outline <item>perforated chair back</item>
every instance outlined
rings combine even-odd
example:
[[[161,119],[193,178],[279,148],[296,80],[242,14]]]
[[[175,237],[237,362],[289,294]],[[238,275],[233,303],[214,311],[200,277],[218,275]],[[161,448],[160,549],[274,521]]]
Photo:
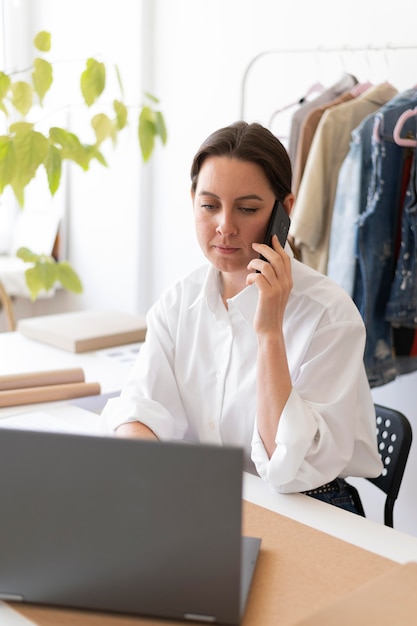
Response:
[[[384,511],[384,524],[393,528],[393,510],[403,477],[412,441],[412,431],[410,423],[403,413],[375,403],[378,448],[384,466],[381,475],[376,478],[367,478],[387,495]]]

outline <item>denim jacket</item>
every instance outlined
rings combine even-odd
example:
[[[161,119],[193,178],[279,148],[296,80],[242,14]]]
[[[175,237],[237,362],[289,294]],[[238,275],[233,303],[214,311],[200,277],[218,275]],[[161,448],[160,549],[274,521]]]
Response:
[[[368,115],[352,133],[349,151],[342,165],[339,173],[332,218],[329,246],[329,256],[327,272],[328,276],[337,282],[352,298],[353,294],[356,266],[356,234],[358,215],[365,211],[370,179],[372,171],[371,139],[374,122],[375,112]]]
[[[401,241],[396,270],[386,311],[386,318],[390,323],[412,328],[417,328],[417,205],[417,148],[407,148],[414,151],[412,167],[401,219]],[[406,121],[402,135],[406,136],[407,124],[414,126],[412,133],[413,137],[417,137],[417,116]]]
[[[397,373],[393,344],[392,329],[391,323],[386,317],[386,307],[391,295],[392,283],[396,265],[396,246],[397,224],[401,208],[401,192],[404,157],[404,148],[396,144],[393,139],[393,130],[400,114],[406,110],[417,105],[417,89],[409,89],[398,94],[379,110],[375,116],[379,139],[372,137],[372,173],[366,209],[359,217],[357,232],[357,255],[358,259],[353,298],[361,313],[367,329],[367,339],[365,351],[365,364],[370,386],[375,387],[388,383],[396,377]]]

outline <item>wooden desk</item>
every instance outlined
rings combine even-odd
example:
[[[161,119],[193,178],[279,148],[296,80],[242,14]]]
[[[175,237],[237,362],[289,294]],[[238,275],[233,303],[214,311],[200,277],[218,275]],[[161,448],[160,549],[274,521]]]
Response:
[[[308,616],[312,610],[326,606],[400,563],[417,559],[417,539],[301,494],[284,495],[275,493],[258,477],[244,474],[244,510],[243,533],[262,537],[262,548],[242,626],[293,625],[299,620]],[[35,364],[39,370],[57,367],[83,366],[88,376],[103,383],[103,391],[114,391],[122,383],[128,369],[96,353],[77,355],[66,353],[23,338],[17,333],[6,333],[0,336],[1,373],[14,373],[33,370]],[[121,626],[130,624],[141,626],[178,626],[177,622],[31,606],[9,604],[19,616],[26,617],[39,626]],[[2,626],[17,625],[16,621],[2,620]],[[1,409],[0,418],[10,414],[10,410]],[[6,354],[11,358],[5,366]]]
[[[412,561],[417,561],[417,537],[403,533],[379,523],[352,514],[337,507],[330,506],[320,501],[302,494],[291,494],[285,495],[276,493],[258,477],[244,473],[243,496],[246,500],[314,528],[346,542],[402,564]]]
[[[243,530],[247,535],[262,536],[262,547],[247,608],[242,626],[287,626],[310,614],[312,610],[323,607],[362,585],[368,580],[396,566],[395,562],[352,545],[274,512],[245,501]],[[40,626],[121,626],[127,624],[142,626],[179,626],[177,621],[148,619],[29,606],[13,605],[14,609]]]

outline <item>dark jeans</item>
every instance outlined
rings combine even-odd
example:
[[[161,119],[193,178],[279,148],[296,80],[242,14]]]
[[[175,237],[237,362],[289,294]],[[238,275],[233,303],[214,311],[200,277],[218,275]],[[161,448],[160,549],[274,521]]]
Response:
[[[349,484],[343,479],[338,478],[337,481],[338,485],[338,489],[324,493],[314,494],[307,494],[309,496],[353,513],[364,516],[363,510],[358,493],[355,487]]]

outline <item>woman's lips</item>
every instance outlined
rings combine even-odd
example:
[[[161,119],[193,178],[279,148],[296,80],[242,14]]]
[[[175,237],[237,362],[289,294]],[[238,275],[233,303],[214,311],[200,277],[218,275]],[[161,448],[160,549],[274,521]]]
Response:
[[[214,246],[217,251],[221,254],[228,255],[230,255],[236,252],[240,248],[232,247]]]

